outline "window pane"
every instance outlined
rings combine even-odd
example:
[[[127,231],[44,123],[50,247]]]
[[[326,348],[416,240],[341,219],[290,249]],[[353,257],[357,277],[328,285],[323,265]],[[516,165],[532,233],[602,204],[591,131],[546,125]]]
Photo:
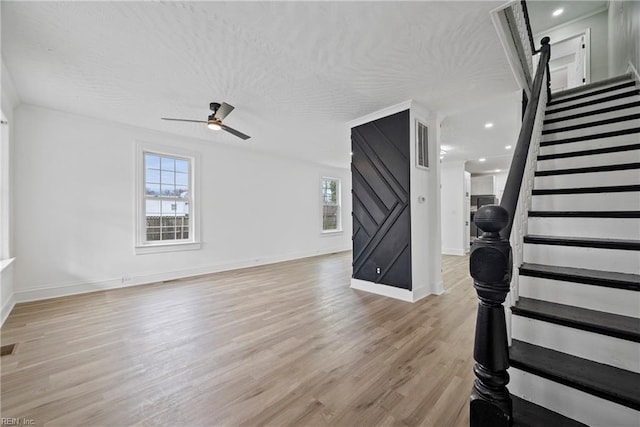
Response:
[[[335,180],[323,180],[322,186],[323,196],[323,202],[327,204],[333,204],[337,203],[337,196],[338,182]]]
[[[161,190],[160,194],[163,196],[171,197],[176,195],[176,190],[174,185],[168,185],[162,184],[161,186]]]
[[[175,214],[176,204],[172,201],[163,200],[161,203],[161,211],[163,216],[167,216],[168,215],[172,216]]]
[[[175,169],[175,160],[174,158],[166,157],[161,157],[161,169],[164,171],[172,171],[172,173]]]
[[[338,214],[339,206],[323,206],[323,230],[336,230],[338,227]]]
[[[185,174],[189,172],[189,162],[186,160],[176,159],[175,162],[175,170],[178,172],[185,173]]]
[[[145,194],[148,195],[152,196],[156,196],[160,195],[160,185],[158,184],[147,184],[145,187]]]
[[[149,154],[145,154],[145,167],[148,168],[160,169],[160,157],[156,155]]]
[[[187,213],[188,213],[188,202],[178,201],[175,204],[176,208],[175,212],[177,216],[183,216]]]
[[[160,183],[160,171],[156,169],[147,169],[146,172],[146,183]]]
[[[189,182],[188,181],[188,174],[184,173],[179,173],[178,171],[175,175],[175,181],[176,185],[188,186]]]
[[[152,215],[160,215],[161,211],[160,210],[160,201],[158,200],[148,200],[148,199],[145,201],[146,205],[146,214],[147,216]]]
[[[175,183],[175,175],[173,171],[168,172],[164,170],[162,170],[161,175],[161,183],[164,184],[169,184],[174,185]]]

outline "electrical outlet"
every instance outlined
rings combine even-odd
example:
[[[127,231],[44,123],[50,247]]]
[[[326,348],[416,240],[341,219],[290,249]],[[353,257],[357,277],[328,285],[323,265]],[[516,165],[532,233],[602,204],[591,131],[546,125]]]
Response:
[[[376,267],[376,273],[379,274],[381,273],[381,269],[380,267]]]

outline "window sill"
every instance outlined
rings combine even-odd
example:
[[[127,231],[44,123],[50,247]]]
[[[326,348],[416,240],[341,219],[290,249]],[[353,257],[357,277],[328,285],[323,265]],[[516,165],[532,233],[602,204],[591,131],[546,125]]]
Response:
[[[16,258],[10,258],[8,259],[0,260],[0,272],[4,271],[6,269],[12,264],[15,259]]]
[[[324,236],[338,235],[343,233],[343,230],[341,229],[339,230],[326,230],[321,232],[321,235]]]
[[[149,244],[145,245],[138,245],[134,248],[137,255],[141,254],[160,253],[194,250],[199,250],[201,246],[201,242],[182,242],[178,243]]]

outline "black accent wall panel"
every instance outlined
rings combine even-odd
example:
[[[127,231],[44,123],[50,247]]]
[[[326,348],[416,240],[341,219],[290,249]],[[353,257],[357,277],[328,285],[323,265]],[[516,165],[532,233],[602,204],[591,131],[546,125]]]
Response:
[[[352,154],[353,242],[353,274],[354,278],[411,290],[410,207],[409,189],[410,175],[410,122],[409,109],[356,127],[351,130]]]

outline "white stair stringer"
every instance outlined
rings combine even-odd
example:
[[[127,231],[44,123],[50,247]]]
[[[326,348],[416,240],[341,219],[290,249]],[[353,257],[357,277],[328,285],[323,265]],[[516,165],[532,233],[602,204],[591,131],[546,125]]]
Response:
[[[522,341],[597,362],[634,372],[640,372],[640,344],[638,343],[605,335],[517,315],[512,316],[512,332],[513,338]]]
[[[640,412],[633,409],[561,384],[516,368],[511,367],[508,371],[510,376],[509,390],[512,394],[593,427],[637,427],[640,422]]]
[[[640,240],[640,222],[638,218],[585,218],[563,217],[529,217],[528,222],[528,233],[534,235],[544,235],[562,237],[572,237],[624,239]]]
[[[638,274],[640,271],[640,251],[567,246],[538,244],[524,243],[523,261],[527,263],[540,264],[556,266],[563,266],[604,271],[613,271],[630,274]]]
[[[640,292],[631,290],[614,288],[543,278],[519,275],[519,295],[523,297],[546,301],[559,304],[570,305],[587,309],[607,312],[624,316],[640,318]],[[640,355],[636,355],[637,359],[640,360]]]

